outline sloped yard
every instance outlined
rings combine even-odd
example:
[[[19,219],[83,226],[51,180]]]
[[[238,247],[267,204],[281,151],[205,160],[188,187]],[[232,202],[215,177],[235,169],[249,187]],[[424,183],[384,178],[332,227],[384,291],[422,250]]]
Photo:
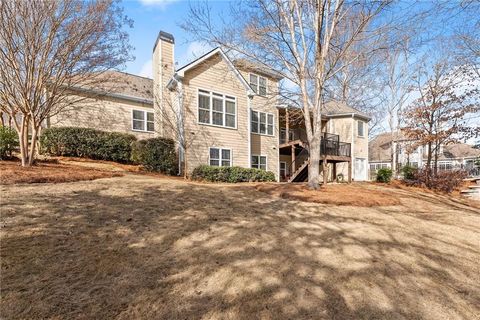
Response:
[[[452,198],[399,189],[365,186],[365,193],[372,187],[399,198],[400,205],[367,207],[339,206],[294,201],[256,190],[253,186],[198,184],[176,180],[126,174],[122,177],[57,184],[1,186],[1,288],[0,319],[74,318],[119,319],[454,319],[477,319],[480,312],[480,211]]]

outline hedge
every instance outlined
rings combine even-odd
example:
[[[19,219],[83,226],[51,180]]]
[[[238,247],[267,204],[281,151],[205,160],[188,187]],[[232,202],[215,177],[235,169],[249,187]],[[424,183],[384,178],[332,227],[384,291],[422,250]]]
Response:
[[[47,154],[57,156],[65,156],[82,157],[99,160],[107,160],[119,162],[131,162],[131,145],[137,138],[133,135],[129,134],[103,131],[89,128],[73,127],[60,127],[58,128],[48,128],[43,130],[40,138],[41,152]]]
[[[386,183],[390,182],[391,178],[392,178],[393,172],[391,169],[387,168],[382,168],[377,171],[376,181],[379,182]]]
[[[136,141],[132,145],[132,156],[131,158],[133,162],[141,164],[147,171],[156,171],[173,175],[178,172],[178,164],[175,149],[175,144],[173,140],[164,138],[153,138],[149,139]]]
[[[5,126],[0,125],[0,159],[4,159],[11,158],[12,156],[13,151],[17,149],[19,145],[19,141],[17,131],[12,128]]]
[[[251,168],[233,167],[221,167],[202,165],[193,170],[191,177],[194,180],[200,180],[214,182],[227,182],[231,183],[244,182],[263,182],[276,181],[274,174],[271,172],[263,170]]]

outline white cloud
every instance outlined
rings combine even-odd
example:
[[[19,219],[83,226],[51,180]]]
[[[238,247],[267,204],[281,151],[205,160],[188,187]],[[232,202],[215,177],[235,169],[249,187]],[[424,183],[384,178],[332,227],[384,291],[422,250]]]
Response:
[[[194,41],[189,44],[185,52],[181,55],[180,56],[178,60],[179,66],[180,67],[194,60],[212,49],[212,47],[204,42]]]
[[[153,77],[153,73],[152,68],[153,68],[152,64],[152,60],[151,59],[147,61],[142,65],[142,66],[139,74],[140,76],[152,78]]]
[[[142,5],[147,6],[154,6],[158,7],[162,9],[165,9],[167,5],[179,1],[177,0],[138,0]]]

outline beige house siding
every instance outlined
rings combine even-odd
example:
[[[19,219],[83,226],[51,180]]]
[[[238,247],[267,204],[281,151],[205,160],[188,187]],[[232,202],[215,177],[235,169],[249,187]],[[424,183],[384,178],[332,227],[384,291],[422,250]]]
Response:
[[[251,154],[265,156],[267,157],[267,170],[273,172],[278,180],[279,170],[279,151],[278,147],[279,131],[279,114],[276,103],[276,94],[278,91],[278,83],[275,79],[253,72],[255,74],[266,78],[267,82],[267,97],[256,95],[251,99],[251,110],[256,111],[270,113],[274,115],[274,135],[272,136],[265,135],[254,133],[251,134]],[[238,70],[244,79],[249,83],[250,75],[250,70]]]
[[[231,150],[232,162],[233,166],[249,167],[248,140],[248,101],[247,92],[245,88],[223,59],[219,55],[215,55],[186,74],[183,80],[184,92],[184,116],[185,138],[187,146],[186,154],[187,170],[190,174],[194,168],[203,164],[209,164],[209,148],[213,147],[226,148]],[[236,119],[237,125],[236,129],[206,125],[198,123],[198,91],[199,89],[231,96],[236,97]]]
[[[368,122],[359,118],[349,117],[336,117],[330,118],[327,127],[328,132],[339,135],[341,143],[342,142],[352,143],[352,178],[356,181],[355,174],[355,158],[366,159],[365,163],[366,179],[368,179]],[[345,178],[348,177],[348,163],[337,163],[337,175],[342,173]],[[358,137],[357,121],[364,121],[364,137]],[[333,173],[332,164],[329,167],[329,179],[333,179]]]
[[[88,98],[80,102],[73,107],[63,111],[57,115],[53,116],[49,119],[49,126],[54,127],[65,127],[69,126],[78,127],[84,127],[113,132],[129,133],[134,135],[139,139],[153,138],[155,133],[132,130],[132,110],[142,110],[152,112],[154,106],[147,104],[139,103],[118,98],[108,97],[100,98]]]

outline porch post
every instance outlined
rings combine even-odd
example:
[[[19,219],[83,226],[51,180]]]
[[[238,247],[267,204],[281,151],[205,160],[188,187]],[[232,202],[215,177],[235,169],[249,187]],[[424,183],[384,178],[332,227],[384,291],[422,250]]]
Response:
[[[286,121],[286,125],[285,129],[286,127],[285,133],[286,131],[286,142],[290,141],[289,140],[289,113],[288,108],[284,109],[286,110],[286,115],[285,117]]]
[[[350,160],[348,163],[348,183],[351,183],[352,181],[352,164]]]
[[[332,168],[333,174],[333,180],[335,183],[337,176],[337,163],[335,162],[333,162],[333,170]]]
[[[328,181],[327,164],[326,156],[324,156],[323,159],[322,164],[323,162],[323,181],[324,185],[326,185]]]
[[[292,160],[293,168],[291,168],[291,170],[290,175],[291,175],[296,171],[295,154],[295,147],[293,144],[291,147],[291,156]]]

